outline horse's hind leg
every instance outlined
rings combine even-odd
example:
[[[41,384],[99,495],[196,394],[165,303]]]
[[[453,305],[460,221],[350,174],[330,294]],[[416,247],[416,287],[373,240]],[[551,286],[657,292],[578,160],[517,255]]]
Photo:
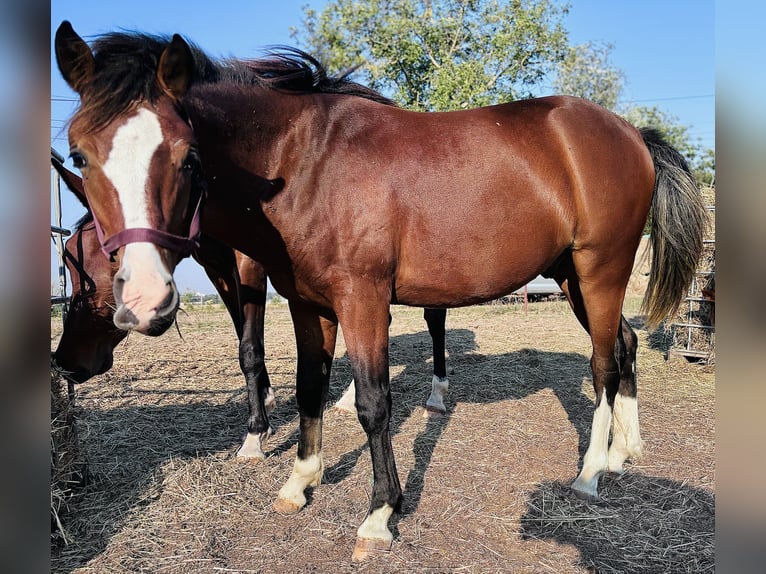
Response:
[[[305,489],[320,484],[324,468],[322,456],[322,418],[329,385],[329,379],[337,333],[337,321],[328,319],[319,315],[317,310],[302,304],[290,301],[290,308],[296,337],[297,355],[297,370],[296,395],[300,419],[300,430],[297,455],[291,475],[279,492],[278,497],[273,506],[276,511],[285,514],[298,511],[306,504]]]
[[[355,399],[356,389],[354,379],[352,378],[350,383],[346,390],[339,400],[335,403],[334,408],[343,412],[354,414],[356,413]]]
[[[433,349],[433,367],[432,388],[426,403],[425,416],[439,416],[446,413],[446,408],[444,404],[444,397],[448,389],[449,383],[446,371],[445,346],[446,330],[446,309],[424,308],[424,315],[432,341]]]
[[[240,368],[246,379],[249,412],[246,438],[235,456],[246,459],[261,460],[265,458],[261,444],[270,437],[273,432],[267,415],[275,408],[275,399],[265,364],[264,329],[265,301],[253,303],[242,301],[240,296],[241,311],[243,319],[239,349]]]
[[[630,457],[635,458],[641,456],[642,444],[639,428],[637,400],[636,363],[637,336],[624,317],[621,317],[621,326],[616,342],[615,353],[620,369],[620,383],[613,407],[613,424],[612,441],[608,454],[608,471],[619,474],[623,472],[623,462]]]
[[[593,417],[589,447],[584,455],[582,469],[572,486],[574,493],[579,497],[591,500],[598,500],[598,479],[609,467],[608,451],[610,430],[615,399],[621,382],[620,367],[615,353],[618,332],[621,328],[621,309],[630,270],[599,258],[592,252],[574,252],[571,258],[561,264],[555,275],[567,297],[579,321],[590,335],[593,347],[591,366],[596,402],[596,407]],[[589,277],[589,281],[581,281],[582,276]]]

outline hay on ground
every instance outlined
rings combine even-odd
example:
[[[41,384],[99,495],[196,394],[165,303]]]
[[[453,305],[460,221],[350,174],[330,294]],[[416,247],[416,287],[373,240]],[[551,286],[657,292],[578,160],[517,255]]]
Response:
[[[50,445],[51,449],[50,470],[51,489],[50,500],[51,526],[51,543],[55,547],[67,544],[70,540],[66,526],[67,516],[70,510],[70,504],[78,486],[83,485],[85,474],[85,464],[79,448],[76,427],[76,410],[72,400],[69,396],[66,381],[59,370],[51,366],[51,434]]]

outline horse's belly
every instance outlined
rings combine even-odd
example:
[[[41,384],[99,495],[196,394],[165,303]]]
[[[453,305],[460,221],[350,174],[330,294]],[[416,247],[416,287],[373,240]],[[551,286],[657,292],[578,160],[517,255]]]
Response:
[[[419,265],[399,269],[394,282],[394,301],[406,305],[429,307],[456,307],[489,301],[510,293],[522,287],[537,275],[546,270],[557,257],[559,253],[539,254],[534,257],[522,257],[514,256],[491,258],[467,251],[461,256],[444,257],[439,261],[432,259],[423,262]]]

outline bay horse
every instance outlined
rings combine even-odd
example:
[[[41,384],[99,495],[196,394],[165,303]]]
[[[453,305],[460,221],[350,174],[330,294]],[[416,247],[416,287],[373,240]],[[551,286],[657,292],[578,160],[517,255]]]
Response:
[[[621,472],[624,460],[641,452],[636,395],[636,335],[620,312],[635,255],[651,207],[652,263],[643,308],[652,327],[676,310],[694,274],[707,215],[687,162],[654,129],[637,129],[609,111],[579,98],[554,96],[454,112],[419,113],[384,104],[369,96],[370,90],[343,77],[330,77],[310,55],[289,51],[262,61],[215,60],[181,38],[118,33],[101,36],[90,46],[64,21],[56,31],[55,46],[59,70],[81,99],[69,128],[71,157],[83,173],[88,200],[119,266],[114,285],[117,311],[134,331],[151,332],[152,324],[174,314],[172,272],[180,256],[164,239],[131,242],[147,230],[186,239],[192,231],[197,203],[191,188],[191,172],[203,169],[209,185],[200,211],[206,233],[262,263],[276,290],[289,301],[298,354],[297,377],[300,435],[294,468],[273,506],[280,513],[296,512],[306,504],[305,489],[318,484],[322,476],[322,417],[339,323],[342,327],[355,381],[358,418],[366,434],[374,471],[369,511],[357,531],[353,560],[391,549],[393,537],[387,523],[402,497],[391,444],[388,357],[388,316],[391,303],[444,309],[491,300],[517,289],[538,274],[556,279],[592,343],[591,368],[596,399],[589,446],[571,490],[579,496],[595,500],[599,477],[606,471]]]
[[[101,253],[101,245],[85,195],[81,178],[52,157],[51,162],[66,186],[88,211],[76,225],[71,236],[65,243],[64,259],[72,280],[71,304],[53,359],[68,382],[71,396],[74,385],[106,372],[112,367],[114,348],[129,335],[127,331],[116,327],[113,320],[115,306],[112,288],[117,267]],[[239,341],[239,363],[246,382],[249,415],[245,440],[236,453],[241,458],[263,459],[262,442],[272,434],[268,416],[275,406],[275,398],[265,364],[264,325],[266,294],[266,276],[261,265],[240,252],[228,248],[203,234],[200,239],[200,247],[191,254],[203,268],[219,294],[233,322]],[[426,414],[437,416],[447,412],[442,399],[448,386],[445,356],[445,331],[446,313],[444,309],[424,309],[424,315],[434,348],[434,370],[431,393],[426,402]],[[341,410],[355,412],[353,381],[335,406]]]

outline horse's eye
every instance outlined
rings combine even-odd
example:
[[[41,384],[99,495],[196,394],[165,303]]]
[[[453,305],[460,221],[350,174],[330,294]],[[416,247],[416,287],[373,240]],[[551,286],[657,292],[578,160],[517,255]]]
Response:
[[[184,161],[183,166],[183,170],[193,172],[199,169],[200,160],[198,155],[195,150],[191,150],[187,155]]]
[[[74,167],[79,169],[83,169],[87,164],[85,157],[81,153],[77,152],[71,152],[70,156],[73,162]]]

